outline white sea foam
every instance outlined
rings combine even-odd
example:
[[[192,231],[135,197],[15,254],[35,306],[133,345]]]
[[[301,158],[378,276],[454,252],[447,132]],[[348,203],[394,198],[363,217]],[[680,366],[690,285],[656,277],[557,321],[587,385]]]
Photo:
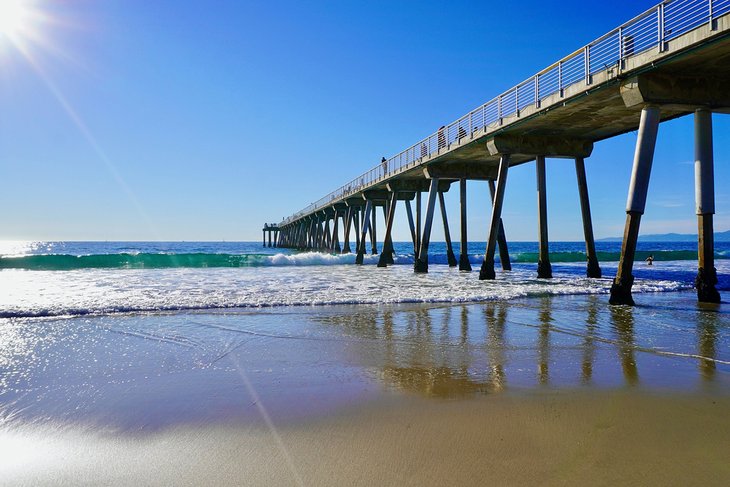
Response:
[[[6,269],[0,272],[0,317],[36,316],[160,310],[372,303],[435,302],[467,302],[555,294],[609,293],[616,263],[603,265],[605,279],[588,279],[584,277],[584,264],[564,264],[554,266],[554,279],[536,279],[534,264],[517,264],[511,272],[498,272],[495,281],[478,281],[478,272],[465,273],[443,265],[431,265],[428,274],[414,274],[411,265],[397,265],[383,269],[375,266],[379,256],[366,255],[364,266],[354,266],[354,255],[341,256],[307,253],[292,255],[280,254],[268,257],[280,265],[251,268],[89,269],[58,272],[50,271],[30,271]],[[692,288],[696,262],[664,262],[651,268],[647,266],[637,267],[634,293],[669,291]],[[728,275],[730,261],[721,261],[717,272],[722,275]],[[407,262],[409,257],[396,257]],[[313,264],[301,266],[302,261]]]

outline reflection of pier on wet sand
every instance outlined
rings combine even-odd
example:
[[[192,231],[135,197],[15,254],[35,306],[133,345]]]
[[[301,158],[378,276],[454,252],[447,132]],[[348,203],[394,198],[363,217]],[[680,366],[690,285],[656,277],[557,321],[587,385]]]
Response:
[[[556,298],[550,297],[519,301],[461,305],[401,306],[371,309],[361,313],[328,314],[317,320],[343,328],[347,334],[356,338],[353,346],[367,363],[377,370],[377,377],[390,387],[432,396],[451,397],[494,393],[512,388],[595,386],[599,387],[642,386],[682,390],[715,380],[718,366],[730,371],[730,342],[717,330],[730,327],[730,316],[719,308],[702,308],[690,303],[683,309],[656,310],[651,308],[604,307],[598,295]],[[722,382],[730,384],[727,377],[722,376]]]

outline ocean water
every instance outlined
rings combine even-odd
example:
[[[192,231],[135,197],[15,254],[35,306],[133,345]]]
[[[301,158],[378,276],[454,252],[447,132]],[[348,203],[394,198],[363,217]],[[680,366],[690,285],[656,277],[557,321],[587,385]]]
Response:
[[[411,395],[449,399],[555,388],[637,388],[685,393],[726,395],[730,390],[730,314],[726,302],[718,306],[698,306],[692,288],[697,266],[693,242],[640,245],[639,259],[651,252],[657,259],[652,267],[639,260],[635,269],[635,308],[606,306],[620,244],[599,242],[604,279],[586,279],[582,243],[551,243],[554,279],[536,279],[536,243],[510,243],[513,271],[497,273],[496,281],[477,280],[484,244],[474,242],[468,250],[475,272],[461,272],[447,266],[444,244],[433,243],[428,274],[414,274],[412,248],[408,243],[397,243],[394,267],[376,268],[377,256],[368,255],[363,266],[354,265],[354,255],[330,255],[264,247],[259,243],[229,243],[28,242],[5,244],[0,261],[0,442],[9,429],[28,427],[79,427],[104,432],[152,432],[184,423],[203,424],[222,421],[284,421],[328,414],[389,395]],[[718,288],[725,299],[730,288],[729,245],[717,245]]]
[[[378,256],[369,254],[363,266],[354,266],[354,254],[336,255],[263,247],[260,242],[7,242],[0,245],[0,318],[70,316],[131,312],[318,305],[436,302],[472,302],[558,294],[606,294],[609,290],[619,259],[620,243],[598,242],[597,249],[604,279],[585,279],[585,249],[581,242],[552,242],[551,251],[554,279],[536,279],[537,243],[510,242],[509,249],[514,269],[510,272],[498,272],[496,281],[479,281],[477,272],[465,273],[447,266],[445,243],[432,243],[429,274],[415,275],[412,270],[413,252],[411,243],[396,243],[395,265],[385,269],[376,267]],[[685,290],[692,288],[697,268],[695,243],[640,243],[637,254],[635,293]],[[720,291],[730,289],[730,243],[720,243],[715,249]],[[483,258],[484,243],[475,242],[468,247],[470,260],[476,272]],[[642,260],[652,253],[656,264],[648,267]]]

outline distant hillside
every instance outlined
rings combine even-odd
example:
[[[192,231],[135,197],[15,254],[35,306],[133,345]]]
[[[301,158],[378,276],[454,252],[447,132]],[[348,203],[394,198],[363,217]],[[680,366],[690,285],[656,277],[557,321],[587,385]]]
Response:
[[[697,234],[689,234],[668,233],[664,234],[659,234],[639,235],[639,241],[646,242],[696,242],[698,238]],[[717,232],[713,235],[716,242],[730,242],[730,230],[722,232]],[[609,238],[598,239],[598,241],[613,242],[618,242],[622,241],[622,237],[607,237]]]

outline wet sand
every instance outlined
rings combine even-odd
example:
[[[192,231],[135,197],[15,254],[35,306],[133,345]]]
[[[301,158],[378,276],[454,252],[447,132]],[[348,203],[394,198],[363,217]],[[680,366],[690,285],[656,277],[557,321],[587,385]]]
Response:
[[[111,484],[130,485],[570,485],[727,485],[730,474],[727,452],[730,445],[729,398],[601,392],[581,393],[552,391],[516,397],[497,396],[458,401],[429,401],[422,398],[405,398],[375,403],[324,419],[272,428],[239,424],[178,427],[155,434],[101,434],[97,432],[57,431],[18,432],[3,441],[11,448],[4,458],[16,465],[4,468],[4,484],[47,485]]]
[[[730,308],[697,306],[691,292],[637,295],[637,308],[606,307],[606,296],[564,296],[459,305],[344,306],[144,315],[127,315],[45,320],[6,320],[1,324],[0,485],[110,484],[191,485],[727,485],[730,481]]]

